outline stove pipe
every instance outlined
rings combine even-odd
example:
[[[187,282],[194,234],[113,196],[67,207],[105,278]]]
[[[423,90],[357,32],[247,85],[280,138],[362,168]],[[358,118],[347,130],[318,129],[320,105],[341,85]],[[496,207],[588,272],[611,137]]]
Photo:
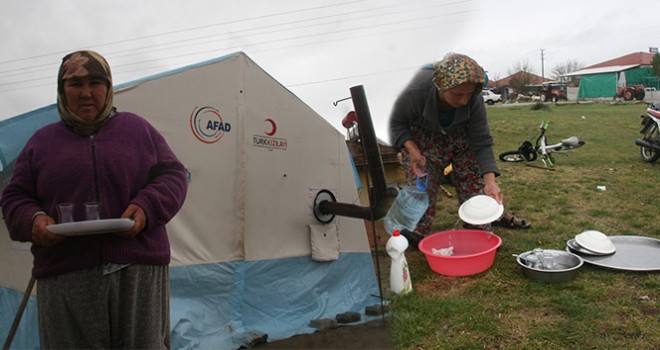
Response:
[[[350,87],[351,94],[357,117],[357,124],[362,148],[365,153],[366,163],[373,186],[370,190],[370,206],[368,207],[334,201],[334,196],[317,196],[317,199],[322,198],[315,206],[315,214],[317,218],[321,217],[330,218],[329,221],[319,220],[323,222],[328,222],[337,215],[363,219],[373,221],[381,219],[386,215],[398,192],[394,187],[388,191],[383,164],[368,105],[363,85]]]

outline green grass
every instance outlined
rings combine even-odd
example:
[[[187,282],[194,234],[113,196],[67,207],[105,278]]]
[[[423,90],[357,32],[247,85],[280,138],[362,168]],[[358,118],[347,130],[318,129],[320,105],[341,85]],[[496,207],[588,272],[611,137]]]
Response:
[[[559,283],[543,283],[526,279],[512,255],[538,247],[563,250],[568,239],[587,229],[599,230],[609,235],[638,235],[660,238],[660,228],[658,224],[660,164],[643,163],[634,140],[639,136],[640,116],[645,110],[645,104],[594,104],[552,105],[543,108],[525,107],[488,107],[491,130],[496,141],[495,154],[516,148],[524,140],[535,141],[541,120],[549,121],[548,139],[551,143],[574,134],[586,141],[586,145],[565,155],[557,155],[555,172],[515,164],[498,162],[502,175],[497,180],[505,195],[505,207],[533,224],[529,230],[493,229],[504,241],[498,250],[494,265],[486,272],[470,277],[447,277],[431,272],[422,253],[408,251],[414,293],[393,297],[391,307],[394,342],[397,349],[656,349],[660,343],[660,314],[659,310],[660,272],[629,272],[606,269],[587,264],[581,268],[575,280]],[[457,216],[458,205],[453,188],[448,187],[454,194],[453,199],[440,194],[435,231],[462,228]],[[598,190],[596,186],[607,186],[605,191]]]

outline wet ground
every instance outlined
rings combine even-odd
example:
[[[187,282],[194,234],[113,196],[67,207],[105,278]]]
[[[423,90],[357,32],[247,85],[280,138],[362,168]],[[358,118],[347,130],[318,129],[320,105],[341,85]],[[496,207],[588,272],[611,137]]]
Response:
[[[264,344],[257,345],[252,349],[279,349],[283,350],[304,349],[379,349],[381,350],[392,349],[392,342],[388,319],[376,319],[363,324],[341,326],[337,328],[320,331],[307,335],[301,335],[282,340]]]

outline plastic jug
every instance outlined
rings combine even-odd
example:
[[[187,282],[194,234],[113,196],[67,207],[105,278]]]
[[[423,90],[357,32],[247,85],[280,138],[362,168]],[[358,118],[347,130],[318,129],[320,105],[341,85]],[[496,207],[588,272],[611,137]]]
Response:
[[[386,244],[386,251],[392,260],[390,274],[390,288],[393,293],[397,294],[404,293],[408,293],[413,290],[410,273],[405,255],[405,251],[408,247],[408,242],[406,238],[400,234],[399,230],[395,229]]]
[[[384,229],[391,235],[394,229],[414,231],[419,221],[427,209],[429,204],[429,199],[427,191],[429,174],[423,173],[418,176],[416,182],[416,186],[408,186],[403,188],[398,194],[394,202],[388,212],[384,220]]]

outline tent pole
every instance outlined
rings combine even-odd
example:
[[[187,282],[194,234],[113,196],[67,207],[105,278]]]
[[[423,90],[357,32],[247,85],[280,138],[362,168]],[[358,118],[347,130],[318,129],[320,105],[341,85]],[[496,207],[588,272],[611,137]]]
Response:
[[[31,277],[19,307],[16,314],[10,330],[3,346],[3,350],[8,350],[10,347],[18,327],[33,288],[36,281],[34,277]]]

